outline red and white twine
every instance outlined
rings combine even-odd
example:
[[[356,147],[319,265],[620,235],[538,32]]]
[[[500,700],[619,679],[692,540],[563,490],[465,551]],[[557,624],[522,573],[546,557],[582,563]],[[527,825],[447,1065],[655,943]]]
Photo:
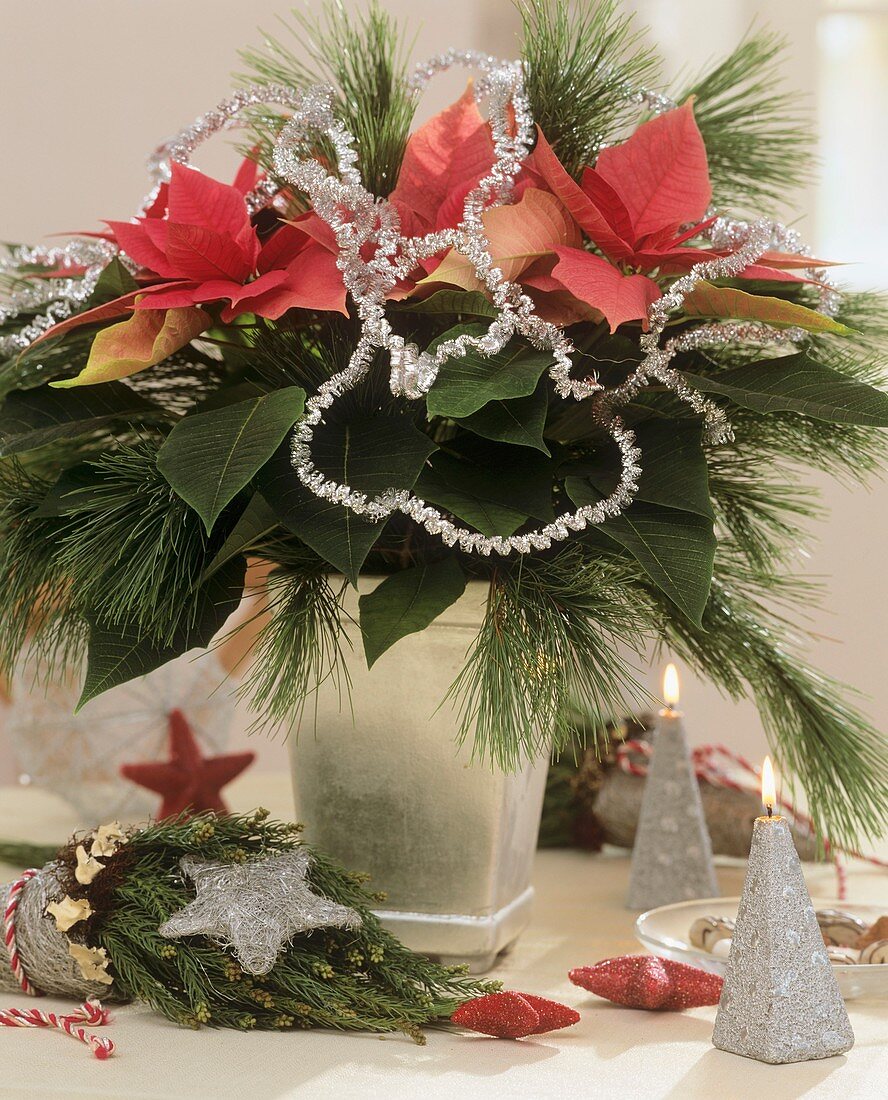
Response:
[[[740,754],[720,744],[703,744],[692,749],[692,760],[697,778],[714,786],[754,793],[758,791],[761,769]],[[639,777],[646,777],[648,769],[647,764],[632,757],[641,757],[645,762],[652,755],[653,747],[649,741],[633,739],[623,742],[615,748],[616,765],[624,772]],[[837,895],[840,901],[847,899],[847,873],[839,854],[856,858],[877,867],[888,868],[888,862],[831,844],[827,837],[824,841],[825,852],[834,864],[837,877]],[[814,826],[812,818],[796,809],[789,800],[778,798],[779,806],[795,824],[813,834]],[[755,779],[755,782],[742,783],[727,773],[726,760]]]
[[[15,916],[24,888],[28,881],[39,873],[37,869],[32,868],[24,871],[20,877],[11,884],[4,913],[4,937],[10,966],[24,993],[33,996],[41,995],[29,981],[22,965],[16,942],[15,923]]]
[[[109,1013],[98,1001],[86,1000],[77,1011],[69,1014],[59,1015],[53,1012],[43,1012],[37,1009],[23,1010],[13,1008],[0,1012],[0,1026],[19,1027],[56,1028],[90,1047],[95,1057],[102,1060],[109,1058],[115,1049],[112,1040],[91,1034],[81,1025],[100,1026],[109,1023]]]
[[[91,1034],[81,1025],[100,1026],[109,1023],[109,1013],[98,1001],[86,1000],[76,1012],[61,1015],[36,1009],[24,1010],[13,1008],[0,1012],[0,1026],[19,1027],[55,1028],[78,1040],[91,1048],[95,1057],[102,1060],[109,1058],[115,1049],[111,1040]],[[28,869],[14,882],[10,888],[4,912],[4,938],[10,966],[24,993],[31,996],[41,996],[41,992],[30,982],[26,974],[17,948],[15,925],[16,913],[25,887],[28,881],[40,872],[36,869]]]

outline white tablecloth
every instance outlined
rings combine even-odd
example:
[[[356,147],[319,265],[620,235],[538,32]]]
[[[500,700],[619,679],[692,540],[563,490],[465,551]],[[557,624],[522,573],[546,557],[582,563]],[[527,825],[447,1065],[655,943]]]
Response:
[[[860,1000],[848,1003],[857,1043],[846,1057],[774,1068],[715,1050],[710,1041],[715,1007],[680,1013],[650,1013],[613,1007],[569,983],[569,968],[640,949],[632,934],[634,915],[623,907],[629,863],[624,853],[589,855],[573,851],[539,853],[535,870],[537,902],[533,924],[494,972],[508,987],[549,996],[576,1007],[583,1017],[573,1029],[516,1042],[430,1031],[424,1048],[401,1036],[346,1035],[326,1032],[264,1033],[180,1029],[138,1006],[117,1007],[108,1033],[118,1048],[107,1062],[96,1061],[85,1047],[59,1034],[23,1029],[0,1029],[0,1095],[18,1098],[67,1098],[263,1100],[419,1097],[425,1100],[594,1097],[603,1100],[750,1100],[839,1097],[845,1100],[884,1100],[888,1095],[888,1001]],[[35,790],[2,788],[0,792],[0,837],[59,843],[77,823],[59,801]],[[232,805],[239,810],[265,804],[278,816],[292,817],[286,777],[247,776],[230,787]],[[855,864],[848,875],[851,900],[888,904],[888,875]],[[829,867],[806,868],[812,894],[833,896],[836,882]],[[725,895],[740,893],[743,871],[740,864],[719,866],[720,887]],[[33,1007],[33,1000],[21,996],[1,1006]],[[46,998],[40,1008],[62,1008],[64,1003]]]

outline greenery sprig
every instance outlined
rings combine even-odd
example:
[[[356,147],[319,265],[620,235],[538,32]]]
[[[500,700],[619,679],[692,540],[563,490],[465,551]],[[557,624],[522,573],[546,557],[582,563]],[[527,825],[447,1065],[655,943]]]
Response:
[[[71,896],[88,898],[95,914],[75,933],[93,947],[103,947],[111,960],[115,997],[145,1003],[181,1026],[284,1030],[320,1027],[341,1030],[402,1031],[421,1044],[425,1041],[421,1027],[449,1017],[465,1000],[500,989],[500,983],[466,978],[462,968],[443,966],[408,950],[382,926],[370,909],[382,899],[369,891],[367,875],[345,870],[322,854],[313,851],[309,877],[313,891],[357,911],[362,920],[358,929],[327,928],[294,937],[269,973],[260,977],[243,972],[232,955],[202,935],[174,941],[159,934],[159,925],[193,899],[193,891],[180,872],[179,861],[188,854],[203,860],[245,862],[300,845],[300,826],[268,819],[267,810],[241,815],[207,814],[169,819],[133,832],[113,856],[103,858],[104,870],[89,886],[81,886],[73,876],[75,838],[61,853],[62,877]],[[0,857],[15,864],[23,859],[38,866],[56,853],[31,846],[0,844]]]

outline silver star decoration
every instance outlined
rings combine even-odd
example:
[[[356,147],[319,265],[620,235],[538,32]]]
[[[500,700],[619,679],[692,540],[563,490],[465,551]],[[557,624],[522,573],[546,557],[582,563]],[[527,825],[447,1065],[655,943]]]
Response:
[[[244,971],[256,975],[268,974],[283,949],[295,935],[323,927],[358,928],[362,919],[355,910],[313,893],[306,879],[311,860],[309,852],[302,847],[241,864],[216,861],[201,861],[189,856],[180,861],[181,871],[195,884],[196,898],[168,919],[158,930],[168,939],[190,935],[204,935],[233,952]]]

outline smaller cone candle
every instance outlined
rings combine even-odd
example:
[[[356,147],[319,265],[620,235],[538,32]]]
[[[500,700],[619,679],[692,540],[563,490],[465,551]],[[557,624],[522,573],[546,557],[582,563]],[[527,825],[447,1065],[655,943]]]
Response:
[[[664,696],[667,706],[659,712],[633,850],[630,883],[627,906],[632,909],[648,909],[688,899],[717,896],[719,892],[712,862],[711,844],[700,799],[699,789],[686,739],[682,713],[674,709],[678,702],[678,681],[675,665],[669,665],[664,676]]]
[[[830,1057],[850,1050],[855,1038],[827,954],[786,819],[772,813],[775,797],[770,759],[766,758],[763,774],[763,798],[769,815],[756,818],[746,877],[713,1035],[713,1044],[720,1049],[769,1063],[786,1063]]]

